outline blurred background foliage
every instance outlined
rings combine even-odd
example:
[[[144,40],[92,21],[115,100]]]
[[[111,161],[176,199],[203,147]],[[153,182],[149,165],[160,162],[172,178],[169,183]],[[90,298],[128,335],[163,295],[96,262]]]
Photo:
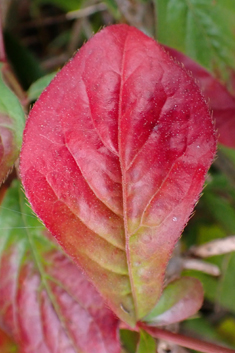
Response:
[[[235,90],[234,72],[235,66],[235,0],[66,0],[1,0],[1,8],[4,25],[4,38],[8,58],[23,89],[28,92],[28,97],[31,102],[35,101],[44,87],[48,84],[53,76],[86,41],[103,26],[119,23],[126,23],[134,26],[163,43],[182,51],[207,69],[234,94]],[[185,257],[190,247],[235,234],[235,150],[219,146],[218,155],[209,173],[203,195],[196,208],[196,212],[186,228],[181,241],[181,256]],[[219,267],[221,274],[216,277],[194,270],[185,270],[184,274],[195,276],[202,281],[205,292],[205,302],[197,318],[185,321],[181,326],[181,332],[214,342],[225,343],[235,348],[235,252],[229,254],[211,257],[206,261]],[[137,341],[135,334],[123,329],[121,335],[126,352],[135,352]]]

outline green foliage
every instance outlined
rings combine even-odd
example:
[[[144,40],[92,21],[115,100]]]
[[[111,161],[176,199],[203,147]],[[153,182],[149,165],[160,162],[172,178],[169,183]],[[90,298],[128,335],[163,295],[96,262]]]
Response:
[[[60,8],[65,11],[74,11],[80,9],[84,1],[85,0],[65,0],[67,1],[61,0],[34,0],[34,7],[35,5],[39,6],[45,4],[51,4],[56,6]]]
[[[42,92],[48,85],[55,76],[57,72],[53,72],[49,74],[44,76],[36,81],[29,87],[28,92],[28,98],[30,101],[34,101],[35,100],[39,97]]]
[[[155,353],[156,351],[156,343],[154,339],[146,332],[142,330],[140,332],[140,339],[136,353]]]
[[[235,346],[235,339],[234,335],[235,329],[235,319],[232,317],[227,317],[218,325],[217,330],[217,332],[229,343],[234,346]]]
[[[34,215],[29,206],[26,202],[24,194],[18,181],[14,181],[12,188],[10,188],[0,208],[0,225],[1,231],[0,254],[0,258],[9,247],[13,245],[20,249],[22,259],[21,266],[26,260],[26,264],[31,259],[35,264],[39,271],[42,269],[42,264],[45,263],[44,254],[57,247],[53,243],[48,240],[48,238],[43,235],[45,228],[35,215]],[[42,271],[42,276],[44,276]]]
[[[226,66],[235,68],[234,54],[235,50],[235,39],[234,24],[235,8],[233,0],[222,1],[202,0],[155,0],[157,19],[157,37],[160,42],[173,47],[183,52],[212,71],[219,72],[221,76],[225,75]]]
[[[20,150],[22,142],[22,137],[24,125],[24,113],[20,103],[17,97],[5,83],[4,75],[5,71],[8,75],[9,73],[7,67],[3,64],[0,63],[0,128],[0,184],[2,183],[12,168],[19,155]]]
[[[139,339],[139,335],[137,332],[128,330],[126,329],[121,329],[120,331],[120,335],[121,341],[125,349],[128,353],[136,353],[136,350]]]
[[[223,336],[223,335],[218,332],[219,330],[213,325],[209,322],[209,320],[204,317],[199,317],[201,318],[196,318],[192,320],[188,320],[184,322],[182,326],[185,331],[192,335],[193,334],[200,335],[203,339],[208,341],[209,340],[213,342],[217,342],[221,344],[227,343],[226,339]]]
[[[17,148],[19,150],[21,146],[22,141],[22,137],[24,126],[25,116],[21,105],[18,99],[14,93],[10,89],[6,84],[3,77],[2,70],[4,69],[4,65],[0,63],[0,93],[1,91],[0,100],[0,114],[7,117],[7,121],[4,123],[1,122],[1,126],[11,129],[14,136],[14,140]]]

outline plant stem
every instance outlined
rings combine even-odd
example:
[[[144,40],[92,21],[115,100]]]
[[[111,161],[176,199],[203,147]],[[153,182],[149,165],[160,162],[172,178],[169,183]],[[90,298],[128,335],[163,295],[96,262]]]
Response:
[[[161,329],[153,327],[150,327],[142,323],[138,325],[151,335],[156,338],[163,339],[174,343],[183,347],[199,351],[205,353],[235,353],[235,350],[234,350],[220,346],[219,346],[215,344],[203,341],[197,339],[174,333]]]
[[[20,101],[25,111],[27,111],[29,102],[27,95],[23,90],[21,86],[11,69],[8,63],[6,62],[3,66],[1,72],[3,76],[5,82],[8,86],[16,95]]]

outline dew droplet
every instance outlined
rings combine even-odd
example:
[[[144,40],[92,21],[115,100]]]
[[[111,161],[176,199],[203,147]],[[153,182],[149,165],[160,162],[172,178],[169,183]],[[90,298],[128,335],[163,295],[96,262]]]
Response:
[[[177,217],[173,217],[172,221],[173,220],[175,223],[177,221]]]

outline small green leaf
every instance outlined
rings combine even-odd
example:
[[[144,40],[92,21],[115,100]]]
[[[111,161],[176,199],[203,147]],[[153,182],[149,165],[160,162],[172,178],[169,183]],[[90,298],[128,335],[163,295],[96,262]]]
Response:
[[[35,100],[39,97],[42,92],[48,85],[55,76],[57,72],[53,72],[49,74],[44,76],[33,83],[29,88],[28,93],[28,97],[30,101],[34,101]]]
[[[183,277],[178,280],[172,282],[164,289],[161,297],[154,309],[143,319],[154,326],[166,325],[181,321],[195,314],[200,308],[202,304],[203,300],[203,293],[202,286],[200,282],[194,278],[188,277]],[[183,306],[184,310],[181,310]]]
[[[137,351],[136,353],[155,353],[156,351],[156,343],[153,337],[152,337],[146,332],[142,330],[140,332],[140,338],[138,346]]]
[[[22,142],[22,137],[24,126],[24,113],[20,103],[15,95],[8,87],[5,83],[3,78],[2,71],[4,64],[0,64],[0,183],[4,180],[18,157],[20,150]]]
[[[139,340],[139,333],[137,332],[125,329],[121,329],[120,332],[120,338],[123,346],[128,353],[134,353],[136,352],[136,348]]]

